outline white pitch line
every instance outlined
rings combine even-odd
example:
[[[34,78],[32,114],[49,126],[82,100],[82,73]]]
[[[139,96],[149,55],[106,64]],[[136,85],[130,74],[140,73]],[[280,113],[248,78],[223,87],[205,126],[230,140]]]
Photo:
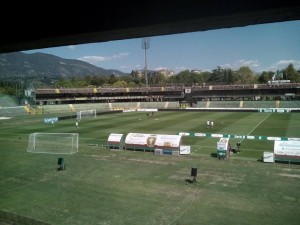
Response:
[[[253,132],[259,125],[263,122],[271,115],[272,115],[272,113],[265,118],[252,129],[247,135],[247,136]],[[241,143],[244,139],[244,138],[239,142]]]
[[[189,205],[185,208],[181,214],[172,221],[169,223],[167,224],[169,225],[173,224],[173,223],[182,218],[182,217],[191,207],[196,197],[197,191],[198,191],[198,187],[199,187],[197,183],[197,187],[195,191],[194,196]]]

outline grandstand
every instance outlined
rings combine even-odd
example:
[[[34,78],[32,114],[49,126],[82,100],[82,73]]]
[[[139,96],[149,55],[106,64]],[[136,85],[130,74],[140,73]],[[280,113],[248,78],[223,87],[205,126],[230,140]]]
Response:
[[[17,104],[15,99],[13,97],[9,96],[1,96],[0,99],[0,117],[7,117],[18,116],[27,115],[28,113],[24,107]]]
[[[33,114],[41,114],[58,115],[62,114],[67,115],[73,115],[79,111],[89,109],[95,109],[100,112],[119,110],[133,110],[154,108],[157,109],[175,109],[191,107],[205,109],[219,109],[226,108],[245,109],[268,108],[300,109],[300,85],[295,83],[269,84],[230,85],[207,85],[186,87],[182,84],[172,84],[168,86],[156,87],[120,88],[103,87],[95,88],[56,88],[40,89],[30,92],[32,95],[28,97],[33,99],[33,106],[26,105],[22,106],[17,104],[14,98],[7,96],[0,96],[0,116],[4,117],[9,115],[18,116]]]
[[[240,109],[271,108],[285,108],[300,109],[300,84],[294,83],[282,84],[272,84],[224,85],[207,85],[186,87],[182,84],[172,84],[168,86],[156,87],[115,88],[110,87],[86,88],[47,88],[37,89],[30,92],[32,94],[28,98],[33,100],[33,106],[26,105],[21,107],[12,98],[5,96],[0,97],[0,116],[14,115],[43,114],[56,115],[62,114],[73,115],[79,111],[89,109],[95,109],[99,112],[119,110],[133,110],[154,108],[159,109],[174,109],[194,107],[194,108],[209,109],[231,108]]]
[[[6,117],[17,116],[21,116],[28,115],[28,111],[27,113],[24,107],[20,106],[17,106],[13,107],[1,107],[0,110],[0,117]]]
[[[292,101],[280,101],[278,106],[280,107],[278,108],[300,108],[300,102],[299,100],[296,100]]]
[[[299,83],[284,83],[282,84],[269,85],[263,84],[231,85],[217,85],[184,87],[184,85],[175,85],[159,87],[118,88],[71,88],[49,89],[36,89],[31,96],[35,105],[48,105],[69,104],[92,103],[132,102],[175,102],[173,101],[194,103],[200,101],[222,101],[224,100],[233,101],[264,100],[299,100],[300,98]]]
[[[240,106],[240,101],[205,101],[204,104],[205,104],[204,107],[207,108],[239,108]],[[202,102],[198,102],[197,105],[199,104],[199,105],[203,107],[203,103]]]
[[[47,108],[47,105],[69,105],[70,111],[73,112],[88,107],[79,104],[109,103],[105,106],[101,105],[93,105],[92,108],[100,108],[98,111],[106,110],[147,108],[151,105],[156,108],[178,108],[185,103],[185,105],[203,108],[257,108],[264,107],[277,108],[289,106],[289,108],[297,108],[298,104],[282,103],[288,101],[300,100],[300,84],[296,83],[283,83],[281,84],[265,84],[213,85],[189,86],[187,87],[182,84],[172,84],[167,86],[155,87],[116,88],[112,87],[82,88],[38,89],[32,92],[32,98],[35,105]]]
[[[33,98],[36,105],[63,104],[93,103],[116,102],[125,102],[158,101],[178,101],[184,98],[183,91],[184,93],[183,86],[176,86],[172,87],[152,87],[130,88],[72,88],[50,89],[38,89],[33,93],[31,97]]]
[[[0,96],[0,107],[11,107],[18,106],[18,104],[17,104],[15,99],[13,97],[5,95],[6,96]]]
[[[211,101],[207,100],[209,101],[198,101],[196,105],[196,108],[215,109],[229,108],[242,109],[247,109],[268,108],[277,108],[296,109],[300,109],[300,101],[298,100],[289,101],[271,100],[267,101],[249,100],[245,101],[241,100],[233,101]]]
[[[299,90],[300,84],[296,83],[285,83],[287,84],[281,83],[283,84],[268,84],[270,85],[262,84],[248,84],[242,85],[244,84],[234,85],[225,85],[193,86],[191,93],[193,101],[214,100],[219,100],[217,101],[224,100],[293,100],[298,99],[299,101],[300,96],[300,92]]]
[[[246,108],[279,108],[275,106],[277,101],[244,101],[243,107]]]
[[[96,109],[97,113],[102,112],[108,111],[123,110],[127,110],[134,111],[140,109],[178,109],[179,107],[179,102],[115,102],[113,103],[90,103],[70,104],[50,105],[46,105],[38,106],[35,108],[40,109],[39,111],[44,113],[45,114],[54,115],[58,115],[62,114],[67,115],[74,115],[75,112],[78,112],[82,110],[92,109]]]

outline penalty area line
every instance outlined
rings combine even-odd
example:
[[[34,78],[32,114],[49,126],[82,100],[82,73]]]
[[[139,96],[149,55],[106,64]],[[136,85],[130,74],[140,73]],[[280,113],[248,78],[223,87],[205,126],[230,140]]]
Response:
[[[256,128],[268,118],[272,115],[272,113],[267,116],[254,127],[247,135],[247,136],[251,134]],[[239,142],[241,143],[245,138],[244,138]]]
[[[198,191],[198,187],[199,187],[197,183],[197,187],[195,191],[194,196],[190,203],[181,214],[172,221],[166,225],[170,225],[172,224],[176,221],[182,218],[182,217],[191,207],[196,197],[197,191]]]

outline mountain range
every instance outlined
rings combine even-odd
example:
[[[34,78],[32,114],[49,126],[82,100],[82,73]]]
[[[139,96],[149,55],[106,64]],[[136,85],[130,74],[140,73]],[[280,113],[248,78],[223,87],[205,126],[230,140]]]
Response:
[[[66,59],[62,58],[49,54],[40,53],[36,53],[28,54],[20,52],[13,52],[11,53],[0,54],[0,80],[10,80],[23,78],[28,79],[48,79],[55,80],[63,78],[82,77],[87,75],[94,76],[108,76],[112,74],[119,76],[129,75],[117,70],[111,69],[107,70],[93,65],[83,61],[74,59]]]

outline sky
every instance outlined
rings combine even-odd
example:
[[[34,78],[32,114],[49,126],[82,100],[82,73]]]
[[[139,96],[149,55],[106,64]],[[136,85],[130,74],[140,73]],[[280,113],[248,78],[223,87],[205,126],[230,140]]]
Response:
[[[146,51],[147,63],[147,69],[152,70],[169,69],[177,73],[184,70],[191,70],[210,71],[218,67],[229,68],[236,70],[243,66],[248,66],[255,72],[270,71],[274,71],[285,68],[291,62],[298,71],[300,68],[300,21],[294,21],[256,25],[242,27],[221,29],[197,32],[158,36],[150,37],[149,47]],[[141,70],[145,68],[145,51],[142,47],[142,38],[76,45],[58,47],[23,51],[25,53],[30,53],[39,52],[51,54],[66,59],[76,59],[85,61],[99,67],[106,69],[115,69],[129,74],[133,70]]]

